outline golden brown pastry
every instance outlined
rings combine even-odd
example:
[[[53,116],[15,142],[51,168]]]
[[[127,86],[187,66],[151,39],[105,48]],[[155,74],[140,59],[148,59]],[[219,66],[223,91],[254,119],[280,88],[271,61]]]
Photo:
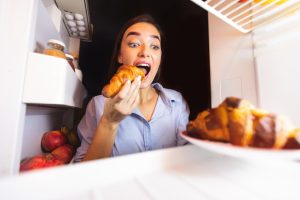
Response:
[[[288,119],[284,118],[283,116],[272,114],[260,109],[255,108],[250,102],[244,99],[240,99],[235,97],[228,97],[216,108],[209,109],[199,113],[195,120],[189,122],[187,126],[187,131],[189,135],[198,138],[225,142],[229,142],[235,145],[266,148],[287,149],[293,149],[300,148],[300,129],[295,129]]]
[[[227,127],[228,121],[227,115],[225,110],[223,106],[222,105],[219,107],[204,111],[198,114],[197,118],[193,121],[190,121],[187,127],[187,129],[190,134],[194,134],[195,137],[199,136],[199,138],[211,140],[221,141],[225,141],[225,142],[229,140],[229,132]]]
[[[102,91],[102,93],[106,98],[112,97],[118,93],[122,87],[124,83],[128,80],[133,81],[136,77],[141,76],[141,80],[143,80],[145,77],[145,72],[141,69],[135,66],[127,65],[122,65],[111,79],[109,83],[110,84],[105,85]]]

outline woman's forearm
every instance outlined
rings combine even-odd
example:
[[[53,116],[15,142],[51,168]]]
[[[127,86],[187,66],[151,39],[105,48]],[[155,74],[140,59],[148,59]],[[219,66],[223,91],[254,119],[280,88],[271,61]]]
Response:
[[[99,122],[99,124],[96,130],[96,132],[92,142],[83,160],[82,161],[94,160],[95,159],[105,158],[111,156],[113,146],[118,127],[118,123],[112,123],[108,122],[105,118],[102,117]]]

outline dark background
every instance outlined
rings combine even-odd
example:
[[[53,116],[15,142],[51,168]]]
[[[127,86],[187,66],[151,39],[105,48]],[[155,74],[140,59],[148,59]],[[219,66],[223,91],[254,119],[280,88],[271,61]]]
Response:
[[[88,91],[88,96],[87,101],[94,96],[100,94],[102,88],[108,81],[107,73],[116,36],[122,25],[129,19],[141,14],[147,13],[153,16],[160,25],[166,37],[165,57],[162,67],[161,82],[164,87],[180,91],[188,103],[191,111],[190,119],[194,119],[199,112],[211,106],[210,80],[209,61],[208,26],[207,12],[189,0],[89,0],[89,7],[91,18],[91,22],[94,27],[92,42],[81,42],[80,55],[79,64],[83,73],[83,83],[86,87]]]

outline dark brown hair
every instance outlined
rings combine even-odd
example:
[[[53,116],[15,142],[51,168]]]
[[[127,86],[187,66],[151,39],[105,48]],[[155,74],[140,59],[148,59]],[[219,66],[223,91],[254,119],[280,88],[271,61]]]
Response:
[[[148,23],[154,26],[158,31],[160,35],[161,39],[161,49],[162,53],[161,58],[161,63],[153,82],[157,82],[159,79],[161,71],[161,67],[163,60],[165,39],[162,31],[160,27],[153,17],[148,14],[143,14],[131,19],[124,24],[121,29],[117,36],[116,40],[109,69],[108,73],[108,77],[110,78],[115,74],[121,63],[118,62],[118,57],[120,52],[121,44],[123,36],[128,28],[133,25],[137,23],[143,22]]]

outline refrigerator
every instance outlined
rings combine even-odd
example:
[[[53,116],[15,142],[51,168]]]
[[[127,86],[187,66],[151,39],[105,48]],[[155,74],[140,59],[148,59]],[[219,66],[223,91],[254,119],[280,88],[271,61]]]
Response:
[[[211,178],[216,165],[223,165],[226,169],[230,166],[245,168],[246,164],[228,157],[226,162],[221,162],[222,156],[200,151],[194,146],[173,148],[161,151],[147,152],[143,158],[139,155],[126,156],[113,160],[107,159],[71,166],[62,167],[20,175],[19,170],[20,161],[24,158],[41,153],[39,140],[44,132],[63,125],[74,126],[74,112],[82,108],[87,92],[84,86],[70,67],[67,62],[57,58],[46,56],[41,53],[49,38],[62,40],[70,51],[79,53],[81,36],[73,35],[66,24],[62,10],[66,9],[80,3],[88,22],[88,7],[85,0],[75,0],[72,5],[62,3],[71,1],[33,0],[22,1],[14,0],[0,0],[1,77],[0,82],[1,99],[0,104],[1,133],[0,148],[0,182],[3,194],[13,193],[13,186],[21,193],[12,195],[11,200],[22,196],[33,199],[116,199],[131,192],[136,193],[133,199],[157,199],[172,198],[179,199],[188,193],[191,200],[197,195],[185,187],[178,196],[170,196],[172,189],[161,190],[166,183],[176,188],[181,187],[182,182],[178,183],[178,176],[191,176],[183,185],[193,185],[196,180],[208,185],[200,190],[210,191],[209,196],[219,199],[223,197],[213,193],[213,178],[205,180],[202,175],[195,175],[195,180],[189,170],[196,170],[196,168],[187,168],[182,163],[197,163],[206,158],[211,160],[200,170],[207,170]],[[228,95],[247,99],[258,107],[287,116],[295,126],[300,127],[300,104],[299,85],[300,71],[300,0],[295,0],[190,0],[208,12],[211,92],[211,106],[216,108]],[[266,175],[264,166],[252,162],[253,167],[244,173],[236,174],[234,180],[247,181],[257,174]],[[300,176],[295,163],[276,163],[274,174],[289,168],[293,174],[279,176],[285,181]],[[225,192],[228,198],[238,199],[245,194],[241,188],[230,186],[229,191],[237,191],[241,196],[233,196]],[[69,184],[73,189],[54,188],[42,189],[42,187],[58,185]],[[46,176],[49,182],[38,185],[29,181],[40,181]],[[142,185],[149,191],[143,194],[141,187],[142,179],[150,181]],[[29,183],[36,186],[40,191],[35,194]],[[253,196],[248,199],[263,199],[264,195]],[[291,189],[287,187],[283,189],[283,194],[288,194]],[[107,174],[95,174],[101,170],[109,170]],[[216,185],[229,187],[223,180]],[[163,182],[159,182],[155,187],[157,177],[162,177]],[[55,184],[52,179],[55,175],[60,182]],[[85,40],[89,40],[91,32],[87,32]],[[79,184],[78,182],[86,183],[89,179],[91,183]],[[119,172],[116,166],[122,166]],[[150,176],[156,171],[155,177]],[[49,192],[46,198],[44,192]],[[206,198],[204,191],[202,198]],[[295,195],[289,199],[296,199]],[[109,195],[104,192],[109,190]],[[100,190],[94,190],[97,186]]]
[[[1,99],[1,119],[2,128],[1,132],[4,139],[1,142],[1,153],[0,157],[1,163],[0,171],[1,175],[5,175],[18,173],[21,159],[42,153],[40,146],[42,134],[49,130],[58,129],[63,124],[70,128],[74,125],[74,117],[83,104],[84,99],[87,94],[85,87],[70,66],[67,60],[43,54],[43,50],[47,47],[47,43],[50,38],[64,42],[68,52],[78,54],[80,46],[80,39],[88,40],[89,35],[89,27],[87,27],[87,34],[85,38],[80,38],[76,36],[71,38],[63,20],[62,13],[57,6],[60,1],[44,0],[35,0],[31,1],[1,1],[1,39],[3,47],[1,50],[2,69],[1,88],[2,95]],[[85,16],[84,21],[88,24],[88,14],[85,12],[84,1],[78,1],[71,9]]]

